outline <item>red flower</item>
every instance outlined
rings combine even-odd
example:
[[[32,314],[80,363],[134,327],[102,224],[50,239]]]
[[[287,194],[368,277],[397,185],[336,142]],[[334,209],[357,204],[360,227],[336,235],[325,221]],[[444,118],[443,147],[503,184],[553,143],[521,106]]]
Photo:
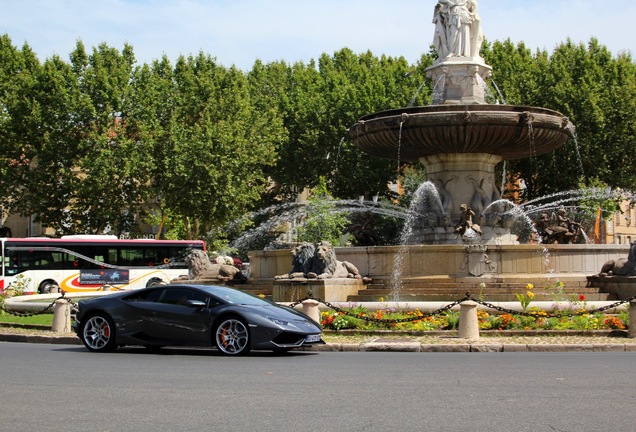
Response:
[[[583,294],[579,296],[579,301],[585,301],[586,299],[585,294],[584,296]]]

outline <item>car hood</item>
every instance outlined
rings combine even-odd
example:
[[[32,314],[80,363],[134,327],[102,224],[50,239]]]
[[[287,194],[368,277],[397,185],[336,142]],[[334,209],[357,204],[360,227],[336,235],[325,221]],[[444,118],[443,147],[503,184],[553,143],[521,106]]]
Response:
[[[314,321],[306,315],[296,310],[291,308],[273,305],[241,305],[244,307],[257,314],[288,321],[304,321],[316,325],[317,329],[320,330],[320,326]]]

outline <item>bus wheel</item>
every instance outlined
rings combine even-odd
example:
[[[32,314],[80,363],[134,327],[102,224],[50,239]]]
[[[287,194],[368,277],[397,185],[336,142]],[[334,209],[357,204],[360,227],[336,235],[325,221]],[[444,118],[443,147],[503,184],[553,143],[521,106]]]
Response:
[[[165,285],[165,283],[161,278],[157,277],[152,277],[154,278],[149,279],[146,285],[147,288],[155,286]]]
[[[53,281],[45,281],[40,284],[38,291],[41,294],[54,293],[58,293],[60,289],[58,284]]]

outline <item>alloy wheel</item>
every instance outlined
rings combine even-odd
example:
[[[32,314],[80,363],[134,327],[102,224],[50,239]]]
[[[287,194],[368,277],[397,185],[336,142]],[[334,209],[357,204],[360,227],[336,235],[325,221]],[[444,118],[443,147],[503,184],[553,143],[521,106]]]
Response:
[[[238,355],[245,354],[251,350],[249,331],[244,322],[239,319],[231,318],[222,322],[217,328],[215,333],[216,345],[223,354],[232,355]]]

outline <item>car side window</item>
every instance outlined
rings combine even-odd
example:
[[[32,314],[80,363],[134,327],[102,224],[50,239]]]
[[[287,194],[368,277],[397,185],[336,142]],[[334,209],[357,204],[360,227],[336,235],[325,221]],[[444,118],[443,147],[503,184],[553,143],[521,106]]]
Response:
[[[138,292],[126,298],[126,301],[139,302],[158,302],[160,297],[163,292],[163,289],[152,289],[154,290]]]
[[[158,300],[162,303],[178,305],[185,305],[188,300],[196,300],[204,302],[206,304],[206,308],[209,304],[209,296],[199,291],[190,289],[176,288],[165,288],[163,296]]]

